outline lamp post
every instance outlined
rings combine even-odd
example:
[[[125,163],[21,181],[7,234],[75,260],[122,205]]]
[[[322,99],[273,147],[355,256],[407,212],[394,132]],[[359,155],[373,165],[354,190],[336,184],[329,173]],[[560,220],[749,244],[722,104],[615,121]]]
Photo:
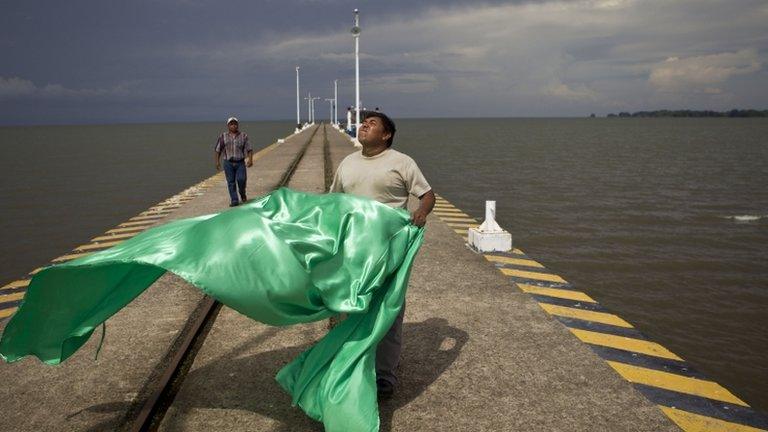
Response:
[[[299,75],[299,71],[300,67],[296,65],[295,71],[296,69],[296,126],[295,133],[297,133],[301,130],[300,115],[300,96]]]
[[[338,126],[338,79],[334,80],[334,104],[333,117],[333,121],[334,125]]]
[[[312,108],[311,110],[312,105],[312,101],[311,92],[308,92],[308,97],[303,99],[308,100],[308,124],[311,124],[312,122]]]
[[[333,114],[335,99],[333,98],[326,98],[325,100],[329,102],[329,120],[332,126],[334,123],[334,112]]]
[[[361,32],[361,29],[359,25],[359,9],[354,9],[354,27],[350,30],[354,37],[355,45],[355,96],[355,145],[360,145],[358,138],[360,123],[360,92],[359,69],[359,36]]]
[[[311,97],[310,100],[311,120],[311,124],[314,124],[316,119],[315,115],[314,104],[315,100],[322,99],[319,97]]]

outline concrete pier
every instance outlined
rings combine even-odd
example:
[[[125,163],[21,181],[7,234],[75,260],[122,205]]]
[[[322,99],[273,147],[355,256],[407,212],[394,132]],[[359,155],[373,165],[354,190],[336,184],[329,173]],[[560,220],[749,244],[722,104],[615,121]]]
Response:
[[[549,315],[531,295],[518,289],[489,259],[469,249],[451,221],[472,219],[441,204],[442,209],[428,219],[426,238],[413,269],[407,297],[403,359],[399,370],[400,384],[393,398],[380,404],[382,431],[672,431],[680,429],[669,417],[560,322]],[[174,275],[166,274],[139,298],[108,321],[105,343],[98,360],[93,359],[99,337],[95,337],[62,366],[50,367],[29,358],[13,365],[0,364],[0,408],[0,430],[115,430],[124,429],[164,365],[186,321],[202,297],[199,291]],[[225,307],[220,312],[159,428],[164,431],[321,431],[322,425],[308,418],[301,410],[290,406],[290,399],[273,380],[277,371],[326,332],[327,321],[278,329],[257,323]],[[356,150],[349,139],[332,127],[310,128],[260,152],[248,174],[249,196],[255,197],[270,191],[313,133],[312,139],[289,184],[291,188],[320,193],[328,186],[326,162],[332,171],[346,155]],[[229,200],[222,174],[201,183],[194,197],[163,218],[153,219],[155,223],[225,210]]]

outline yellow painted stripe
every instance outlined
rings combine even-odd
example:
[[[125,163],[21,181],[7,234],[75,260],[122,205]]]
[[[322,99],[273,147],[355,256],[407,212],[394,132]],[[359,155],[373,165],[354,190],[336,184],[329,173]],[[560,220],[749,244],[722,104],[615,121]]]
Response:
[[[120,240],[117,241],[109,242],[95,243],[84,245],[79,246],[74,249],[76,250],[92,250],[103,249],[111,247],[123,242]]]
[[[39,267],[35,269],[32,271],[28,273],[31,275],[33,275],[44,269],[44,267]]]
[[[625,379],[631,382],[703,397],[744,406],[749,406],[724,388],[715,382],[688,377],[612,361],[606,362]]]
[[[450,214],[446,213],[435,212],[434,214],[439,217],[441,218],[444,217],[464,217],[469,218],[469,216],[463,213],[454,213]]]
[[[684,360],[657,343],[631,338],[571,328],[569,330],[581,340],[590,344],[604,346],[617,349],[644,354],[652,356],[681,361]]]
[[[471,218],[440,218],[440,220],[446,223],[468,223],[472,225],[472,226],[476,226],[478,225],[477,221]]]
[[[171,210],[179,207],[178,205],[174,206],[168,205],[159,206],[161,205],[157,205],[155,206],[150,208],[140,213],[140,215],[159,214],[167,214],[171,213]]]
[[[155,221],[163,218],[168,214],[156,214],[154,215],[138,216],[130,218],[129,221],[144,221],[148,222],[151,221]]]
[[[662,411],[684,431],[689,432],[765,432],[765,430],[726,421],[696,414],[665,406],[658,406]]]
[[[15,301],[19,300],[23,298],[25,294],[25,292],[17,292],[19,293],[15,293],[4,295],[0,295],[0,303],[3,303]]]
[[[544,268],[544,266],[536,261],[524,259],[517,258],[513,258],[504,256],[484,255],[488,261],[500,263],[505,264],[525,266],[531,267]]]
[[[549,288],[526,284],[518,283],[518,287],[523,291],[528,293],[572,300],[593,303],[597,303],[597,302],[584,293],[579,291],[566,290]]]
[[[446,222],[471,222],[475,224],[478,222],[474,218],[468,217],[441,217],[440,219]]]
[[[13,315],[18,308],[14,307],[15,308],[4,309],[0,309],[0,319],[8,317],[12,315]]]
[[[133,232],[122,234],[118,234],[103,236],[96,237],[90,240],[93,241],[97,242],[104,241],[108,241],[120,239],[126,239],[131,238],[135,236],[141,232],[139,231],[135,231],[137,232]]]
[[[524,252],[520,250],[515,248],[515,249],[512,250],[512,253],[520,255],[524,255]]]
[[[135,221],[133,222],[125,222],[118,225],[118,226],[123,227],[138,226],[143,225],[147,225],[148,222],[152,222],[150,221]]]
[[[447,222],[446,225],[450,227],[460,228],[462,227],[466,228],[473,227],[478,227],[477,223],[461,223],[451,222]]]
[[[141,226],[136,226],[128,228],[122,228],[112,229],[105,232],[107,233],[118,233],[133,232],[137,232],[137,233],[143,230],[152,226],[152,224]]]
[[[458,234],[467,234],[468,229],[454,229],[453,231],[457,233]]]
[[[543,273],[512,269],[503,268],[499,270],[501,270],[505,275],[510,276],[528,279],[539,280],[558,283],[568,283],[559,276],[551,274],[547,274]]]
[[[538,304],[547,312],[553,315],[560,316],[605,324],[628,328],[633,328],[632,325],[615,315],[601,312],[590,311],[543,303]]]
[[[139,215],[134,216],[134,218],[147,217],[154,217],[152,218],[164,217],[170,214],[172,212],[166,211],[147,211],[143,212],[138,214]]]
[[[93,252],[86,252],[84,253],[70,254],[59,257],[53,260],[53,262],[61,262],[73,260],[82,257],[86,256],[91,254]]]
[[[3,286],[0,290],[5,289],[9,289],[20,288],[25,287],[29,285],[30,281],[29,279],[24,279],[26,280],[18,280],[11,282],[8,284]]]

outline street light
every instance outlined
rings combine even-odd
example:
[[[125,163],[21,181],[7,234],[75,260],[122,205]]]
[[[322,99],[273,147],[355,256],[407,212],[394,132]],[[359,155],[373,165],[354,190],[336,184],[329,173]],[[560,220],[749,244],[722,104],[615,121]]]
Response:
[[[296,65],[296,122],[296,126],[295,133],[297,133],[301,130],[300,115],[300,98],[299,75],[299,71],[300,67]]]
[[[309,97],[305,98],[308,102],[308,108],[309,124],[314,124],[315,119],[314,110],[314,101],[322,98],[318,97],[312,97],[310,92],[309,94],[308,92],[308,96]]]
[[[329,109],[330,111],[329,120],[332,126],[334,123],[334,117],[333,115],[335,99],[333,98],[326,98],[325,100],[329,102]]]
[[[312,123],[314,124],[316,118],[315,115],[314,105],[314,101],[317,100],[322,99],[319,97],[313,97],[311,101],[312,117]]]
[[[334,80],[334,96],[333,121],[332,119],[333,124],[337,126],[338,124],[338,79]]]
[[[308,124],[311,124],[312,122],[312,108],[311,110],[312,105],[312,101],[311,92],[309,92],[307,98],[303,98],[308,101]]]
[[[355,41],[355,78],[356,82],[355,87],[356,87],[355,110],[356,114],[355,121],[355,145],[360,145],[358,138],[360,123],[360,92],[359,69],[359,37],[361,30],[359,23],[359,9],[354,9],[354,26],[351,30]]]

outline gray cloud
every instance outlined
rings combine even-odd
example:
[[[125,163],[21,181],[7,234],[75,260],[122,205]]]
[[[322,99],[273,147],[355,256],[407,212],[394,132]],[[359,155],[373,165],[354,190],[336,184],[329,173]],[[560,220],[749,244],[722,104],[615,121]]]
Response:
[[[399,116],[536,116],[583,115],[624,109],[766,107],[768,100],[765,66],[768,53],[768,5],[762,0],[741,0],[737,7],[725,0],[580,0],[566,1],[472,3],[468,2],[378,2],[362,9],[361,63],[364,105],[379,106]],[[222,5],[202,0],[185,2],[153,2],[130,9],[93,6],[86,17],[74,10],[52,10],[60,19],[27,11],[10,13],[0,34],[0,55],[17,60],[0,66],[0,116],[9,124],[34,112],[36,118],[46,118],[46,100],[76,108],[79,121],[142,121],[165,110],[172,118],[198,120],[220,117],[221,113],[236,110],[245,118],[290,118],[294,104],[294,65],[302,65],[302,93],[330,96],[332,79],[341,79],[341,105],[352,104],[354,70],[350,33],[352,2],[239,2]],[[26,33],[17,23],[28,22],[50,33],[45,37]]]

